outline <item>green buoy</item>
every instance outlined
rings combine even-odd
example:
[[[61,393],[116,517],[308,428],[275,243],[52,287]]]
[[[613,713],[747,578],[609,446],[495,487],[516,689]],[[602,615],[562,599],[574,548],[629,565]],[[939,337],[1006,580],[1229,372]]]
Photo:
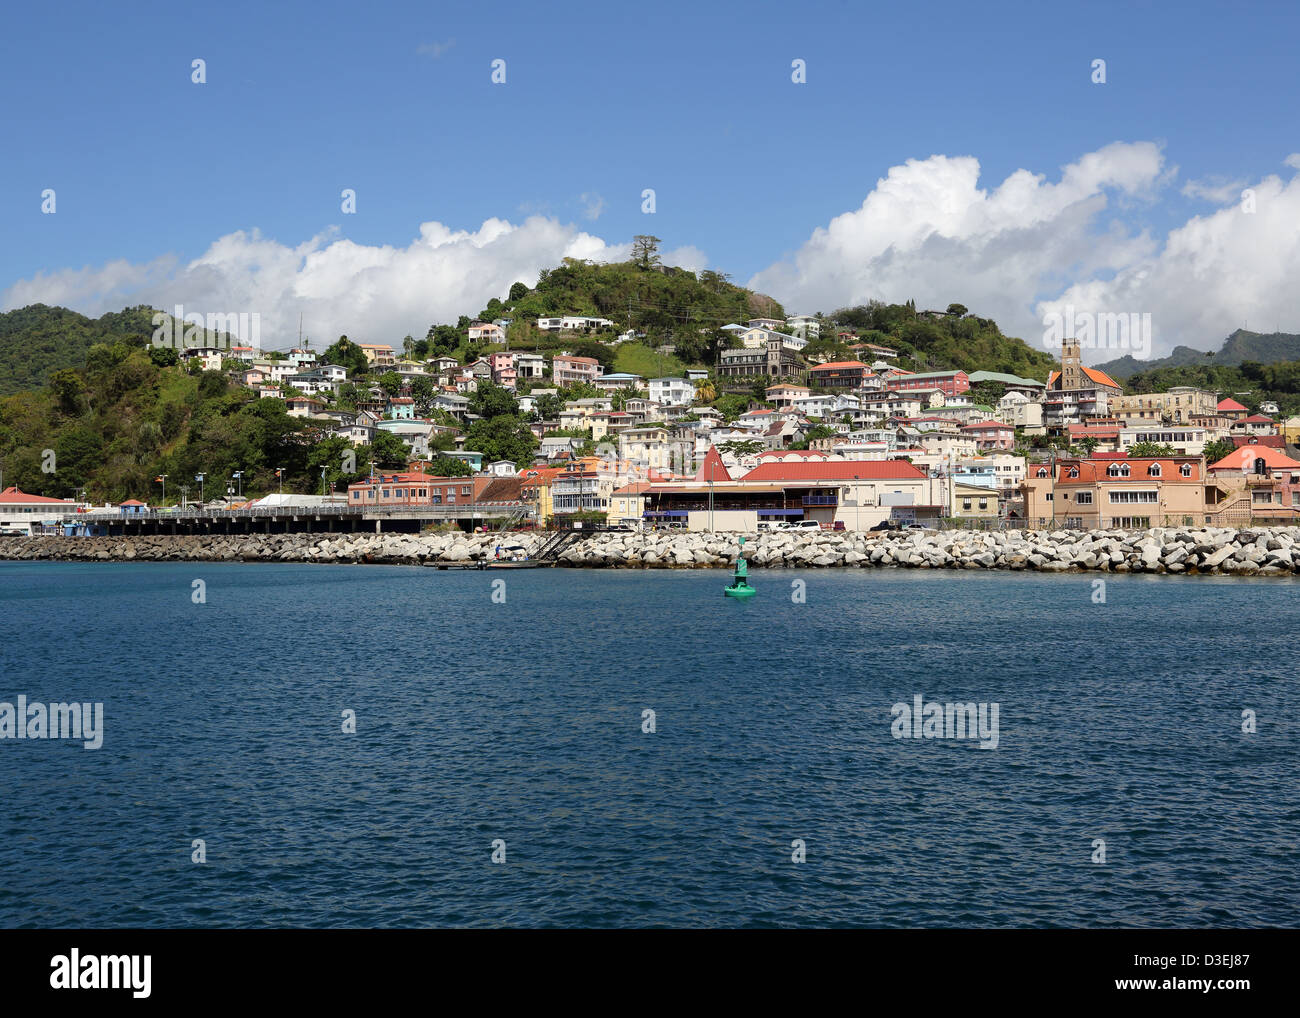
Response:
[[[745,539],[743,536],[738,539],[741,546],[735,564],[735,569],[732,584],[724,588],[724,596],[742,599],[748,599],[756,594],[756,589],[749,585],[747,581],[747,566],[743,554],[743,546]]]

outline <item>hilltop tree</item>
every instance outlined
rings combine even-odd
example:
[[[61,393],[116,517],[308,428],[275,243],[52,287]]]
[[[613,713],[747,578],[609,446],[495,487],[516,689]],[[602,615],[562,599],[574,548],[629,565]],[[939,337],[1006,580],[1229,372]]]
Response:
[[[660,238],[650,235],[637,235],[633,237],[632,250],[632,261],[643,270],[648,270],[662,263],[658,254],[658,246],[661,242]]]
[[[346,335],[342,335],[337,342],[327,347],[322,356],[322,363],[339,365],[347,369],[349,376],[353,376],[366,373],[369,363],[363,350],[356,344],[350,341]]]

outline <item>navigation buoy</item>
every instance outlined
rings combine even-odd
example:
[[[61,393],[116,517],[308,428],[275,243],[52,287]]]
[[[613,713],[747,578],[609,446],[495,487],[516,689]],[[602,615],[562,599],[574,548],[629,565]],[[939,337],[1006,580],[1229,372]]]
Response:
[[[724,588],[724,595],[728,597],[744,599],[750,598],[756,594],[756,589],[749,585],[747,579],[747,567],[743,552],[743,546],[745,539],[742,535],[739,539],[740,547],[735,564],[733,580],[732,584]]]

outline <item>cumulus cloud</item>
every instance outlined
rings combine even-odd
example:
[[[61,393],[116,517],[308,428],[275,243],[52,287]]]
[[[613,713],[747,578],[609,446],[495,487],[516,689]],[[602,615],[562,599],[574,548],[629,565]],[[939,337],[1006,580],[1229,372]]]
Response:
[[[96,267],[40,274],[11,286],[0,298],[0,306],[9,309],[39,302],[69,306],[92,315],[143,302],[169,311],[178,303],[197,313],[260,313],[263,346],[283,348],[295,341],[300,311],[310,335],[324,343],[344,333],[355,339],[393,342],[408,333],[421,338],[430,325],[477,312],[493,297],[504,298],[514,281],[534,284],[541,269],[556,266],[565,256],[601,262],[630,258],[630,244],[615,245],[553,219],[534,216],[517,225],[493,217],[474,231],[456,231],[438,222],[421,223],[418,237],[405,247],[361,245],[328,231],[296,246],[288,246],[252,230],[221,236],[200,257],[183,265],[170,256],[137,266],[120,260]],[[672,263],[702,268],[707,264],[703,254],[692,247],[664,254]]]
[[[1150,237],[1114,227],[1097,231],[1095,222],[1107,206],[1108,193],[1117,192],[1135,201],[1148,196],[1161,179],[1163,159],[1160,149],[1152,143],[1116,144],[1086,155],[1063,169],[1057,183],[1024,169],[1016,170],[992,190],[979,187],[980,165],[974,157],[937,155],[890,168],[857,210],[845,213],[818,229],[793,256],[757,274],[750,285],[781,300],[794,311],[809,312],[878,299],[900,302],[913,297],[919,307],[942,309],[955,300],[1013,331],[1029,328],[1033,299],[1057,290],[1080,275],[1149,256],[1155,245]]]
[[[1254,331],[1300,331],[1300,305],[1296,302],[1294,288],[1300,266],[1300,175],[1286,180],[1272,174],[1251,186],[1250,204],[1239,200],[1208,215],[1195,217],[1169,233],[1160,251],[1121,266],[1109,276],[1077,281],[1052,300],[1039,303],[1039,313],[1061,312],[1067,306],[1094,313],[1150,313],[1155,357],[1168,353],[1176,344],[1201,349],[1217,349],[1225,336],[1247,322]],[[1087,359],[1102,360],[1127,352],[1107,350]]]
[[[977,159],[939,155],[893,167],[856,210],[842,214],[820,228],[788,258],[755,275],[749,285],[779,298],[791,311],[810,312],[878,299],[897,302],[913,297],[921,308],[941,308],[958,301],[1036,346],[1043,342],[1043,316],[1068,304],[1097,313],[1151,312],[1156,356],[1181,343],[1214,349],[1243,318],[1299,324],[1287,283],[1299,270],[1300,186],[1271,177],[1256,186],[1258,214],[1250,216],[1233,207],[1175,229],[1162,242],[1148,231],[1127,228],[1114,216],[1113,208],[1138,209],[1157,198],[1175,174],[1156,143],[1111,143],[1063,168],[1058,182],[1020,168],[992,189],[980,188]],[[1084,356],[1096,362],[1117,355],[1107,350]]]

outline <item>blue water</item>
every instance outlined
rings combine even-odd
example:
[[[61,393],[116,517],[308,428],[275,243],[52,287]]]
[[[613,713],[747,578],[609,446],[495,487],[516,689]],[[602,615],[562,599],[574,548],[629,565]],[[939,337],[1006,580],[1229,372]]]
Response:
[[[274,565],[0,564],[0,701],[103,701],[106,738],[97,752],[66,742],[0,741],[0,926],[22,926],[1233,926],[1300,925],[1300,734],[1294,634],[1300,630],[1300,584],[1230,578],[1109,576],[1105,604],[1094,604],[1092,576],[885,570],[752,571],[760,595],[748,604],[722,598],[722,571],[588,571],[444,572],[421,568]],[[890,706],[919,692],[928,699],[1000,703],[1000,745],[993,751],[963,741],[894,739]],[[1258,732],[1241,732],[1242,709],[1257,711]],[[191,863],[193,838],[206,840],[207,863]],[[357,734],[342,733],[343,710],[357,711]],[[1107,842],[1106,864],[1091,863],[1094,838]],[[207,604],[192,603],[192,580],[205,580]],[[506,863],[491,863],[493,839],[506,841]],[[657,732],[640,731],[645,708],[657,712]],[[804,839],[808,861],[792,863],[792,840]],[[806,603],[791,601],[793,580],[806,580]],[[507,602],[492,603],[492,582],[503,578]]]

